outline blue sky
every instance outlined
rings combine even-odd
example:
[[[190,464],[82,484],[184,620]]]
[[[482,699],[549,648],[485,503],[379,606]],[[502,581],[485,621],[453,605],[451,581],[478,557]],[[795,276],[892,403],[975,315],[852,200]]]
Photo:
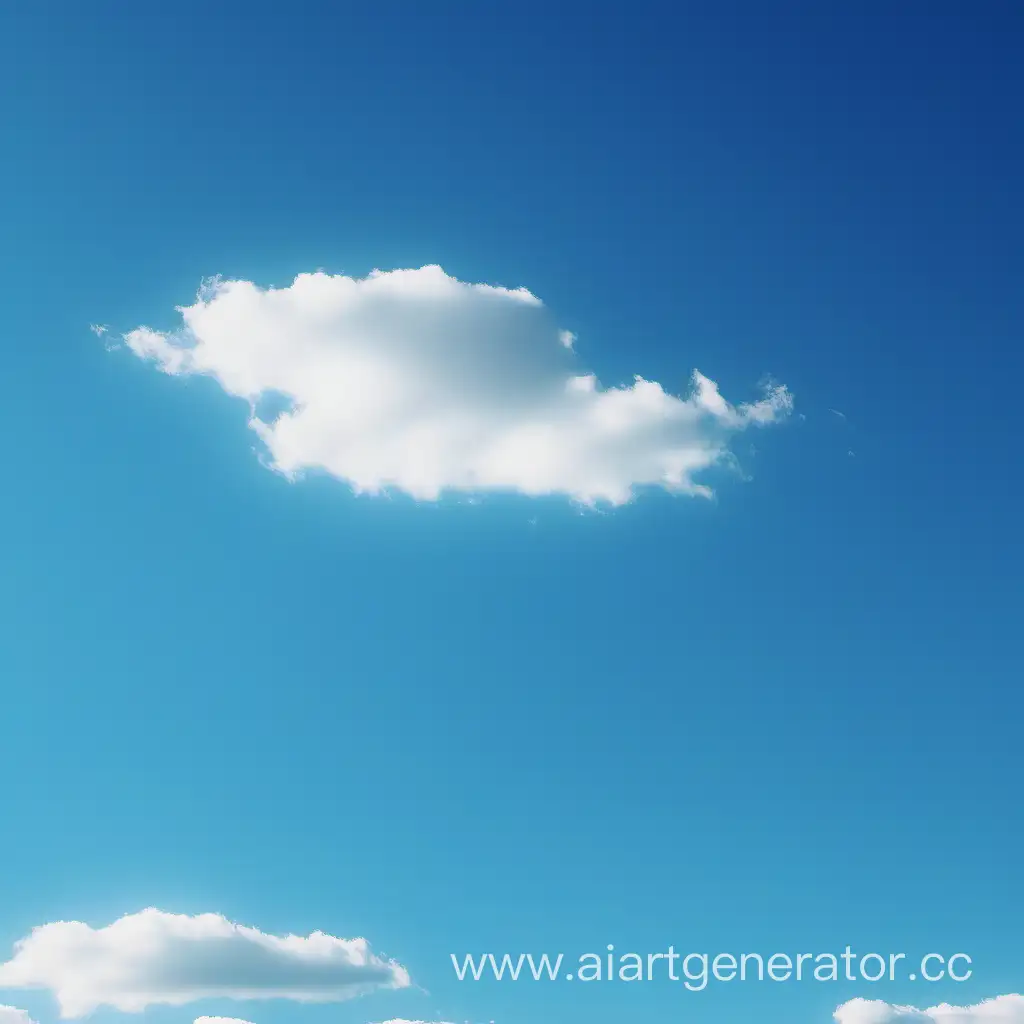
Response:
[[[98,928],[148,907],[186,916],[212,912],[272,934],[360,936],[407,968],[416,987],[329,1004],[218,1000],[146,1009],[140,1019],[165,1024],[216,1013],[262,1024],[365,1024],[393,1019],[509,1024],[697,1021],[822,1024],[854,996],[922,1006],[970,1003],[1021,990],[1020,700],[1024,493],[1020,480],[1022,86],[1020,9],[988,4],[706,5],[48,3],[9,5],[0,14],[0,89],[6,97],[0,167],[7,438],[0,608],[0,676],[4,691],[0,953],[44,923],[77,920]],[[578,371],[627,390],[637,374],[685,402],[697,367],[735,408],[762,400],[765,375],[786,387],[793,409],[768,426],[722,430],[741,472],[719,463],[701,476],[713,499],[646,486],[630,502],[588,510],[564,494],[484,493],[479,502],[357,495],[339,473],[275,474],[249,426],[245,399],[204,373],[168,374],[118,338],[140,326],[172,332],[208,276],[285,289],[299,273],[366,274],[437,265],[458,281],[528,289],[574,341]],[[968,983],[720,984],[694,995],[673,984],[458,983],[450,952],[599,952],[610,942],[620,950],[969,952],[976,967]],[[429,394],[474,394],[476,425],[518,406],[513,392],[480,391],[455,341],[409,374]],[[578,491],[605,479],[601,445],[580,442],[579,457],[559,465]],[[0,1000],[51,1024],[58,1008],[47,989],[0,989]],[[247,367],[254,321],[225,318],[226,346]],[[616,469],[629,484],[654,442],[633,434]],[[416,343],[419,319],[396,317],[401,342]],[[98,1024],[133,1019],[102,1006]]]

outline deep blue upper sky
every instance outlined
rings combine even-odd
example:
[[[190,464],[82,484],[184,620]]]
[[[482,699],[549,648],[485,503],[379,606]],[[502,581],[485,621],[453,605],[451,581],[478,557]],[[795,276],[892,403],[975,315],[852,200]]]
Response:
[[[44,922],[73,917],[98,925],[149,905],[186,913],[214,910],[266,930],[363,935],[405,964],[431,997],[405,992],[332,1007],[221,1006],[258,1024],[355,1024],[392,1017],[554,1024],[681,1021],[828,1024],[835,1005],[856,994],[909,1003],[968,1002],[1020,988],[1022,624],[1021,453],[1024,22],[1018,4],[981,4],[364,4],[22,3],[0,11],[0,249],[4,286],[5,473],[0,580],[0,680],[3,692],[0,948]],[[695,366],[743,400],[767,371],[791,388],[800,415],[736,448],[750,480],[724,479],[714,502],[652,494],[607,515],[581,515],[562,500],[497,499],[470,506],[354,498],[336,481],[288,483],[260,466],[242,407],[210,382],[171,380],[97,341],[88,324],[168,327],[206,274],[280,285],[317,267],[349,274],[436,263],[463,280],[529,287],[578,335],[580,357],[610,383],[640,374],[680,390]],[[447,966],[450,951],[638,949],[969,951],[976,975],[966,986],[723,985],[696,997],[662,986],[459,985]],[[46,995],[0,994],[50,1024],[55,1014]],[[149,1012],[156,1022],[191,1021],[191,1008]]]

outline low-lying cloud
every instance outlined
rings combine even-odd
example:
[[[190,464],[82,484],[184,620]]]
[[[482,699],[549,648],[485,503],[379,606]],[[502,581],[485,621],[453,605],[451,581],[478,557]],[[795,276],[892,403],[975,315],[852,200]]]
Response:
[[[459,282],[435,265],[416,270],[376,271],[364,279],[320,273],[299,275],[289,287],[265,289],[243,280],[207,282],[191,306],[180,308],[181,328],[165,333],[141,327],[123,336],[129,350],[171,376],[210,376],[229,394],[250,402],[249,426],[264,444],[271,467],[292,478],[306,470],[326,471],[361,493],[404,492],[419,500],[435,500],[445,493],[514,492],[530,496],[563,495],[584,503],[625,504],[639,488],[654,487],[675,493],[708,496],[712,491],[696,478],[728,457],[728,442],[737,432],[778,422],[791,412],[792,398],[783,385],[765,385],[761,399],[740,406],[727,403],[712,380],[695,371],[685,398],[669,393],[660,384],[637,377],[627,386],[606,388],[579,366],[574,335],[558,326],[542,302],[527,290]]]
[[[450,1022],[440,1021],[429,1022],[420,1020],[412,1020],[401,1018],[397,1018],[381,1022],[379,1024],[450,1024]]]
[[[955,1006],[944,1004],[925,1009],[891,1004],[880,1000],[855,999],[840,1006],[834,1014],[835,1024],[1024,1024],[1024,996],[1017,994],[1009,994],[989,999],[972,1006]]]
[[[430,1022],[419,1020],[412,1020],[400,1018],[396,1018],[380,1023],[383,1024],[450,1024],[450,1022],[438,1021]]]
[[[0,1024],[36,1024],[26,1011],[12,1006],[4,1005],[0,1005]]]
[[[42,925],[16,944],[13,958],[0,966],[0,989],[45,989],[54,993],[63,1018],[80,1018],[103,1006],[134,1013],[156,1004],[180,1006],[202,999],[220,998],[254,1000],[278,998],[308,1003],[337,1002],[377,990],[409,987],[411,978],[401,965],[373,954],[365,938],[342,939],[317,931],[308,936],[275,936],[230,921],[218,914],[178,915],[150,909],[123,917],[99,930],[80,922],[59,922]]]

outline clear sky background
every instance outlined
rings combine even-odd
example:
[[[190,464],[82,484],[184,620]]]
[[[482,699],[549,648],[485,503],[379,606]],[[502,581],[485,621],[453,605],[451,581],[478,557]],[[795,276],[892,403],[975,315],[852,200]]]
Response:
[[[421,987],[328,1006],[225,1002],[145,1011],[154,1024],[217,1012],[265,1024],[361,1024],[393,1018],[521,1024],[828,1023],[836,1006],[855,995],[927,1006],[1021,989],[1022,571],[1021,439],[1024,18],[1013,3],[693,4],[447,3],[337,4],[39,3],[0,10],[0,258],[3,268],[4,491],[0,512],[0,681],[3,691],[0,950],[43,923],[75,918],[98,927],[149,905],[186,915],[212,911],[272,933],[359,935],[406,966]],[[615,510],[583,513],[567,499],[493,495],[476,504],[362,497],[322,474],[293,484],[261,466],[243,404],[209,380],[169,378],[90,333],[90,323],[170,329],[208,274],[280,286],[316,268],[352,275],[432,264],[465,281],[529,288],[577,338],[578,360],[610,385],[641,375],[680,395],[697,366],[734,402],[753,400],[766,372],[790,388],[796,407],[787,422],[733,441],[744,475],[717,473],[714,501],[653,492]],[[675,985],[459,984],[449,966],[450,951],[601,951],[609,941],[621,949],[970,952],[976,972],[966,985],[719,984],[696,996]],[[49,1024],[58,1016],[48,992],[0,992]]]

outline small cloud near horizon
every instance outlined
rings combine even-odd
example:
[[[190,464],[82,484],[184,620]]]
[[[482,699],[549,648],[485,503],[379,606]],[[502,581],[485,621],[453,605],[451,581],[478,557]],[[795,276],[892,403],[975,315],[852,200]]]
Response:
[[[834,1024],[1024,1024],[1024,996],[1017,994],[1008,994],[989,999],[971,1006],[957,1006],[943,1004],[924,1009],[909,1006],[892,1004],[879,1000],[855,999],[841,1005],[834,1013]]]
[[[13,1006],[5,1005],[0,1005],[0,1024],[37,1024],[25,1010]]]
[[[230,921],[220,914],[178,915],[151,908],[119,919],[100,929],[73,920],[44,924],[16,943],[13,958],[0,965],[0,989],[46,989],[57,999],[62,1019],[85,1017],[103,1006],[134,1014],[156,1005],[181,1006],[204,999],[260,1000],[281,999],[302,1003],[340,1002],[378,990],[408,988],[412,981],[403,966],[375,955],[364,938],[343,939],[317,931],[307,936],[276,936]],[[104,971],[96,972],[95,963],[103,963]],[[19,1024],[23,1022],[0,1020],[0,1024]]]

